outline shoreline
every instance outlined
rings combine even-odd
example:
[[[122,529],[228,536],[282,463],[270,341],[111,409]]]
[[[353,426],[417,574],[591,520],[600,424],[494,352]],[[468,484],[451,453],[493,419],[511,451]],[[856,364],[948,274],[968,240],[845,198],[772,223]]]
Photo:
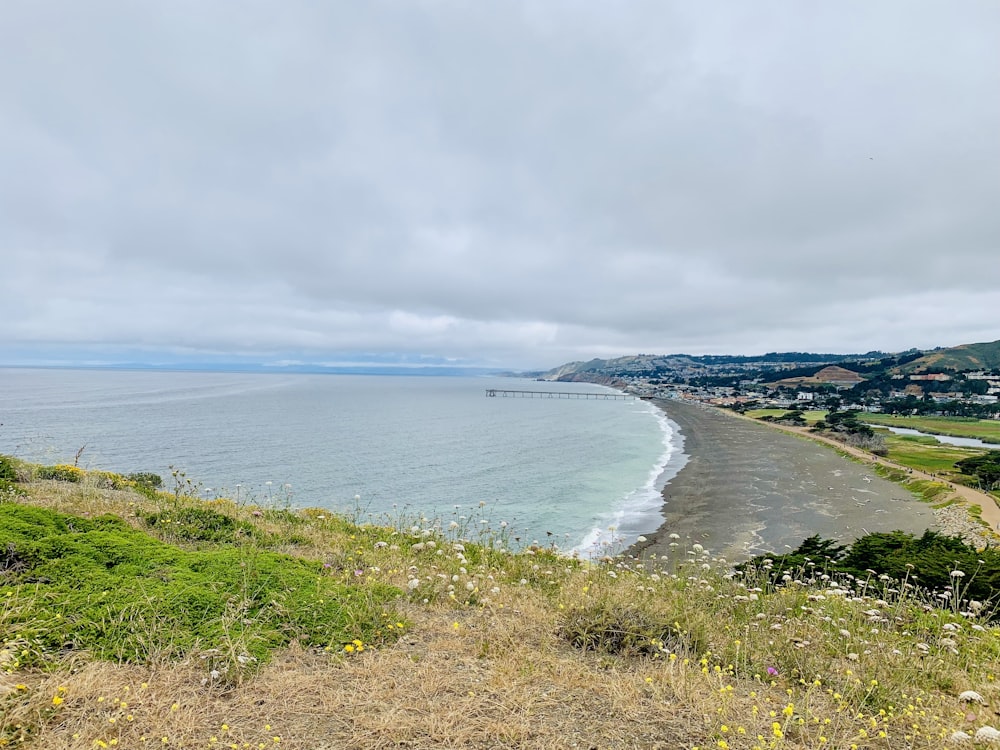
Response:
[[[954,512],[945,520],[928,504],[917,499],[905,487],[878,476],[870,466],[849,459],[817,441],[705,405],[673,400],[651,400],[682,432],[687,463],[662,489],[662,522],[657,529],[629,547],[623,554],[642,559],[664,559],[679,563],[696,543],[734,563],[758,554],[788,552],[814,533],[846,543],[868,533],[901,530],[920,535],[924,530],[955,526]]]

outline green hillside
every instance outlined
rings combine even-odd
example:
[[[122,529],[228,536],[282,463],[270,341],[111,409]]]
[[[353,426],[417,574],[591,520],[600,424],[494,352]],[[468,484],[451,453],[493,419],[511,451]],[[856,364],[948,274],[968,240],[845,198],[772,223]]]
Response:
[[[990,370],[1000,368],[1000,341],[969,344],[954,347],[929,351],[920,358],[900,367],[899,371],[903,373],[910,373],[947,368],[958,371],[979,370]]]

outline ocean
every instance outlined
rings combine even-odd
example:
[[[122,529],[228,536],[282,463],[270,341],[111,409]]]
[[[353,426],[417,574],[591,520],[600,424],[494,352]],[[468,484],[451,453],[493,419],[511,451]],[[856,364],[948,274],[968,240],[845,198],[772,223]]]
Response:
[[[373,520],[388,518],[487,520],[524,544],[537,542],[588,555],[619,551],[661,524],[661,489],[685,462],[680,432],[661,411],[644,401],[485,397],[487,388],[591,392],[605,390],[590,384],[546,383],[505,378],[330,375],[0,368],[0,452],[43,464],[72,463],[79,450],[79,466],[125,473],[147,470],[161,475],[168,490],[179,480],[205,498],[223,496],[250,503],[324,508]]]

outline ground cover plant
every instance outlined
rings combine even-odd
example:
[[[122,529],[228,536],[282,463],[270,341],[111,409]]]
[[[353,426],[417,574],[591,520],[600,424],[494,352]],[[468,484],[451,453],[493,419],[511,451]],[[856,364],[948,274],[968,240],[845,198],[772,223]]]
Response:
[[[50,668],[67,651],[82,652],[99,659],[146,663],[185,656],[193,652],[213,653],[213,670],[219,679],[230,679],[242,666],[266,659],[275,648],[296,639],[304,646],[339,647],[360,637],[364,643],[379,639],[397,589],[372,582],[363,587],[350,587],[330,576],[318,565],[265,550],[235,547],[203,550],[183,550],[132,528],[119,517],[107,514],[90,519],[11,502],[0,504],[0,539],[4,539],[5,555],[0,570],[4,606],[0,618],[5,634],[5,648],[18,650],[11,663],[27,667]]]
[[[511,550],[506,530],[480,523],[488,508],[456,508],[453,518],[348,518],[317,509],[271,508],[112,487],[84,472],[79,481],[16,481],[17,499],[2,503],[0,614],[0,744],[32,748],[289,748],[307,750],[382,747],[459,748],[933,748],[971,747],[998,723],[1000,634],[961,586],[978,576],[964,550],[947,548],[967,575],[949,590],[929,593],[906,579],[836,572],[828,565],[838,545],[817,539],[796,565],[763,558],[741,573],[691,539],[676,538],[688,555],[682,567],[660,568],[661,560],[616,554],[597,560],[575,560],[542,543]],[[875,550],[907,571],[903,540],[889,540]],[[131,635],[117,629],[113,605],[127,601]],[[177,603],[212,615],[180,626]],[[257,657],[227,677],[223,666],[240,655]],[[353,612],[352,624],[332,635],[345,610]],[[335,599],[340,606],[324,610],[317,597]]]

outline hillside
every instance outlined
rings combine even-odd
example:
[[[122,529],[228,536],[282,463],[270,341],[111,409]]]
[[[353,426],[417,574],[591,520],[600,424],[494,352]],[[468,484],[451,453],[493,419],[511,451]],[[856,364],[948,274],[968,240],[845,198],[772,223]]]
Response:
[[[970,344],[924,352],[911,350],[893,355],[882,352],[870,352],[866,354],[823,354],[799,352],[770,353],[752,356],[728,355],[653,355],[645,354],[567,363],[537,376],[544,380],[601,382],[611,384],[630,378],[662,379],[672,382],[695,382],[706,379],[720,386],[726,378],[733,384],[744,378],[761,377],[770,382],[780,381],[784,384],[857,383],[881,374],[908,374],[940,369],[963,371],[1000,369],[1000,340],[995,342]]]
[[[691,561],[675,572],[622,554],[589,562],[561,556],[552,547],[507,551],[512,540],[480,523],[481,509],[458,510],[453,520],[347,519],[316,508],[296,511],[185,497],[110,473],[63,469],[55,473],[7,461],[0,505],[0,534],[5,542],[0,572],[0,745],[46,750],[122,747],[330,750],[342,748],[541,748],[799,750],[806,748],[959,748],[975,733],[989,734],[1000,692],[993,670],[1000,659],[1000,636],[978,604],[964,599],[961,570],[953,590],[938,598],[875,577],[826,575],[823,545],[787,568],[764,560],[739,574],[692,539],[678,539]]]
[[[826,366],[811,376],[805,377],[785,378],[777,381],[778,384],[787,385],[817,385],[821,384],[854,385],[865,381],[858,373],[839,366]]]
[[[789,371],[811,366],[818,369],[825,365],[846,361],[875,361],[884,354],[876,352],[863,355],[846,355],[794,352],[774,353],[752,356],[732,355],[704,355],[698,356],[683,354],[661,355],[640,354],[608,359],[593,359],[588,361],[567,363],[542,374],[541,379],[556,381],[581,381],[600,382],[598,378],[609,380],[632,377],[659,378],[683,377],[687,378],[709,376],[720,373],[770,372]]]
[[[984,370],[1000,369],[1000,341],[970,344],[926,352],[922,357],[898,368],[899,372],[907,374],[939,369],[949,369],[957,371]]]

